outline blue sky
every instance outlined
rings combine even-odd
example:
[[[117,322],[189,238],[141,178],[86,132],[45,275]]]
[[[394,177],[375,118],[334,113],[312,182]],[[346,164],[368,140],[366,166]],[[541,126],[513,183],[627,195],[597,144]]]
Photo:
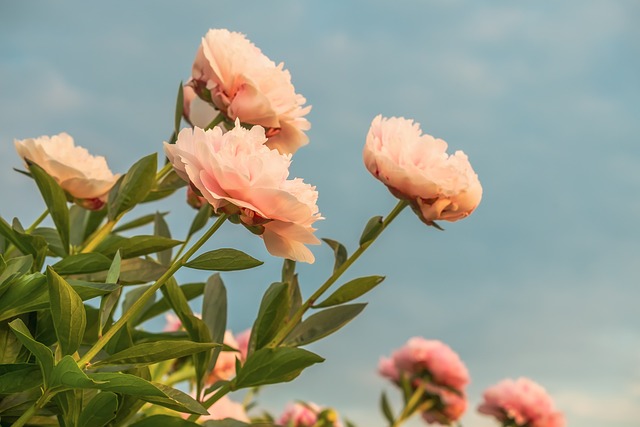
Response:
[[[334,406],[361,426],[382,425],[377,406],[379,391],[391,388],[375,375],[377,360],[415,335],[444,340],[459,352],[472,374],[471,407],[463,425],[477,427],[494,425],[472,413],[483,389],[505,377],[530,376],[548,388],[571,425],[629,427],[640,424],[640,327],[638,323],[640,232],[636,221],[640,214],[640,102],[640,3],[620,0],[585,0],[518,2],[449,0],[318,2],[301,1],[227,2],[141,0],[134,2],[3,2],[0,9],[0,207],[3,218],[19,217],[29,224],[43,209],[33,183],[11,170],[21,165],[12,145],[13,139],[67,132],[93,153],[105,155],[114,171],[123,172],[142,155],[161,151],[161,142],[169,137],[177,82],[188,78],[199,41],[210,27],[241,31],[276,62],[285,61],[297,90],[312,104],[310,143],[295,155],[291,173],[318,187],[319,205],[324,217],[317,235],[342,240],[352,251],[368,217],[389,212],[394,199],[362,166],[361,153],[368,126],[375,115],[413,117],[425,130],[467,153],[485,189],[482,204],[468,220],[444,225],[445,233],[426,227],[406,211],[347,276],[379,274],[388,278],[365,299],[371,303],[362,315],[340,332],[311,348],[327,358],[324,366],[310,369],[294,383],[265,390],[260,401],[277,413],[289,399],[300,398]],[[281,262],[269,259],[261,242],[231,225],[218,234],[210,247],[234,245],[268,262],[260,270],[224,275],[230,295],[230,326],[237,332],[251,325],[262,291],[277,277]],[[192,214],[180,193],[164,204],[145,207],[148,211],[171,209],[168,219],[177,238],[184,235]],[[331,271],[331,255],[326,247],[316,247],[317,264],[300,268],[304,290],[309,294]],[[198,275],[182,274],[181,281],[202,279]]]

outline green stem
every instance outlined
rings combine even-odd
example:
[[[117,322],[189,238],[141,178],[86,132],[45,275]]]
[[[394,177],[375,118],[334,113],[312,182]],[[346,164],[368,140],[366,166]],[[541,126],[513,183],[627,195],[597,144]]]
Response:
[[[220,388],[217,392],[208,399],[201,403],[207,409],[215,403],[225,395],[229,393],[231,389],[230,383],[227,383]],[[188,421],[194,421],[198,420],[201,415],[196,414],[192,414],[188,419]]]
[[[157,172],[156,177],[156,182],[158,182],[166,176],[173,168],[173,164],[169,162],[165,164],[161,170]]]
[[[304,314],[341,276],[368,248],[382,233],[388,226],[409,203],[401,199],[398,203],[384,220],[378,233],[368,241],[363,244],[336,270],[305,302],[294,314],[288,322],[278,333],[266,347],[275,347],[281,344],[282,342],[301,320]]]
[[[206,127],[204,130],[208,130],[212,129],[219,124],[225,120],[225,117],[223,113],[221,111]]]
[[[186,264],[188,260],[220,227],[229,216],[223,213],[218,219],[202,236],[178,261],[173,263],[165,273],[155,282],[153,286],[143,293],[122,316],[83,356],[78,362],[78,366],[83,369],[121,328],[144,307],[147,302],[155,293],[169,279],[184,265]]]
[[[21,427],[25,426],[28,421],[35,415],[38,410],[44,407],[53,396],[55,394],[51,394],[47,391],[45,391],[36,402],[23,413],[12,425],[12,427]]]
[[[95,232],[89,237],[88,241],[82,249],[80,253],[88,253],[94,250],[111,232],[117,223],[122,217],[125,213],[122,213],[112,220],[108,220],[100,229]]]
[[[172,263],[179,258],[182,253],[186,247],[189,242],[191,238],[191,236],[188,236],[186,240],[184,242],[180,247],[178,251],[174,257],[172,261]]]
[[[36,219],[32,225],[25,230],[26,235],[27,234],[31,234],[36,227],[47,217],[49,213],[49,209],[45,209],[45,211]]]

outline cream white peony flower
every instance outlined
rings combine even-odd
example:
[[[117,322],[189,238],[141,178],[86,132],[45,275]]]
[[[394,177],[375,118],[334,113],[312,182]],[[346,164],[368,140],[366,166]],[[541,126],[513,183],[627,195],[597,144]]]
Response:
[[[36,164],[46,171],[49,175],[53,177],[64,190],[88,208],[100,208],[106,200],[108,193],[120,176],[114,175],[110,170],[103,156],[92,156],[85,148],[75,145],[72,137],[65,132],[54,136],[45,136],[20,140],[14,140],[15,147],[20,157]]]
[[[465,154],[461,151],[457,151],[452,155],[447,155],[447,142],[422,133],[419,124],[403,118],[383,118],[379,115],[373,121],[367,136],[363,156],[365,165],[372,174],[386,185],[395,196],[408,201],[414,210],[426,224],[432,225],[437,220],[457,221],[470,215],[480,202],[482,195],[482,187]]]
[[[205,131],[199,128],[184,129],[179,133],[176,144],[165,144],[165,152],[179,176],[191,184],[216,211],[237,214],[244,225],[261,235],[269,252],[273,255],[299,261],[314,263],[314,256],[304,244],[320,244],[319,240],[314,236],[312,224],[321,218],[316,202],[318,194],[315,188],[299,179],[288,179],[291,154],[282,154],[263,145],[266,140],[264,128],[255,125],[251,130],[243,129],[236,120],[236,127],[225,134],[220,127]]]
[[[224,29],[211,29],[203,39],[192,68],[192,78],[191,83],[199,94],[203,94],[232,121],[238,119],[243,123],[262,126],[266,129],[267,145],[284,153],[293,153],[300,147],[308,143],[308,138],[304,132],[310,128],[310,123],[304,117],[310,110],[311,106],[303,107],[306,99],[295,92],[290,73],[283,68],[283,64],[276,65],[242,34]]]

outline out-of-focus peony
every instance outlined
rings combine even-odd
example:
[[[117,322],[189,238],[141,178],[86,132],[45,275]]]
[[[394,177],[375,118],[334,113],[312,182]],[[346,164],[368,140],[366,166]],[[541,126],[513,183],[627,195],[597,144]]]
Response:
[[[209,415],[204,415],[199,418],[200,421],[232,419],[247,423],[251,422],[243,405],[230,399],[229,397],[225,395],[216,402],[208,409]],[[187,413],[181,416],[187,418]]]
[[[285,70],[283,64],[276,65],[242,34],[224,29],[210,29],[202,40],[192,68],[192,78],[190,83],[198,94],[211,102],[232,121],[238,119],[243,123],[263,126],[269,139],[267,145],[284,153],[293,153],[300,147],[308,143],[308,138],[304,132],[310,128],[310,123],[303,117],[311,110],[310,106],[304,107],[305,98],[295,92],[289,71]]]
[[[311,402],[302,403],[298,402],[294,402],[287,405],[284,411],[278,420],[276,425],[290,427],[313,427],[318,421],[320,417],[334,427],[341,427],[342,425],[338,419],[337,415],[334,410],[322,408],[316,404]]]
[[[241,356],[241,360],[246,360],[251,332],[251,329],[249,328],[238,334],[235,337],[237,342],[239,351]]]
[[[386,185],[394,196],[409,202],[412,208],[425,224],[433,225],[435,220],[457,221],[470,215],[479,204],[482,196],[482,187],[465,154],[461,151],[457,151],[452,155],[447,155],[447,142],[422,133],[419,125],[411,120],[396,117],[384,118],[379,115],[373,120],[367,137],[363,155],[365,165],[370,173]]]
[[[180,319],[179,317],[173,314],[170,313],[165,315],[165,319],[166,321],[165,326],[163,329],[164,332],[176,332],[181,330],[182,328],[182,324]]]
[[[15,147],[20,157],[36,164],[44,170],[70,195],[83,207],[94,210],[102,208],[107,199],[108,193],[120,176],[112,174],[103,156],[92,156],[85,148],[75,145],[72,137],[65,132],[54,136],[44,136],[20,140],[14,140]]]
[[[314,256],[304,244],[320,244],[319,240],[314,236],[312,224],[321,218],[316,202],[318,195],[316,189],[298,178],[288,179],[291,155],[280,154],[277,150],[271,150],[264,143],[266,139],[263,127],[255,125],[251,130],[243,129],[236,120],[236,127],[225,134],[219,127],[206,131],[199,128],[183,129],[179,134],[175,144],[165,144],[165,152],[177,173],[205,198],[217,213],[223,212],[238,216],[241,222],[263,238],[267,249],[272,255],[310,263],[314,262]]]
[[[404,346],[393,352],[390,358],[381,358],[378,369],[380,374],[400,386],[402,377],[408,379],[416,390],[420,386],[425,393],[425,399],[433,399],[435,404],[422,415],[426,422],[433,423],[447,424],[460,418],[464,412],[467,404],[464,389],[470,380],[467,369],[456,353],[444,343],[436,340],[427,340],[421,337],[410,338]]]
[[[236,373],[236,359],[238,359],[242,362],[244,362],[245,358],[241,352],[229,351],[220,352],[216,363],[207,380],[208,385],[220,380],[229,380],[235,377]],[[240,346],[231,331],[227,330],[224,336],[223,343],[232,348],[238,350]]]
[[[514,423],[518,426],[535,427],[565,427],[565,420],[563,414],[555,409],[551,398],[543,387],[528,378],[520,378],[516,380],[506,379],[487,389],[483,394],[484,400],[478,408],[478,412],[493,416],[502,423]]]

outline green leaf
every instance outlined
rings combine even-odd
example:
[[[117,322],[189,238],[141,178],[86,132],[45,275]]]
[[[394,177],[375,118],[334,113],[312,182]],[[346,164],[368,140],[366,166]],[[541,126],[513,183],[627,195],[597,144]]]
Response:
[[[43,264],[48,251],[48,246],[46,240],[40,236],[27,234],[24,230],[18,219],[14,218],[12,226],[16,239],[28,248],[28,252],[22,252],[26,255],[28,253],[34,256],[34,265],[31,267],[33,272],[40,270]]]
[[[146,236],[142,235],[129,238],[124,238],[120,236],[111,235],[109,239],[105,239],[95,250],[111,258],[120,249],[122,258],[127,259],[162,251],[173,247],[183,242],[169,238],[156,236]]]
[[[21,256],[10,259],[5,262],[1,255],[0,257],[3,267],[0,273],[0,298],[16,278],[29,272],[33,263],[33,258],[30,254],[26,256]]]
[[[42,373],[40,367],[35,364],[2,364],[0,367],[0,395],[22,392],[35,387],[39,387],[42,383]]]
[[[388,400],[385,392],[382,392],[380,402],[380,406],[382,413],[387,421],[388,421],[390,425],[393,425],[395,421],[394,418],[393,411],[390,404]]]
[[[80,427],[104,427],[116,416],[118,408],[118,397],[115,393],[109,392],[101,392],[94,396],[84,408],[79,418],[77,426]]]
[[[156,184],[145,198],[142,203],[150,202],[164,198],[172,194],[177,190],[181,188],[186,186],[187,184],[173,169],[159,182],[156,183]]]
[[[169,212],[160,212],[162,213],[151,214],[145,215],[136,219],[123,224],[113,229],[113,232],[116,233],[136,228],[152,223],[155,219],[158,214],[164,217]]]
[[[335,261],[334,262],[334,272],[347,260],[348,254],[346,249],[340,242],[326,238],[321,239],[330,246],[334,252]]]
[[[167,269],[167,268],[150,259],[136,258],[122,260],[119,282],[123,284],[138,284],[151,282],[157,280]],[[89,281],[105,282],[107,277],[107,271],[95,272],[97,273],[79,274],[73,278]]]
[[[97,272],[107,270],[110,266],[112,262],[109,258],[99,253],[91,252],[93,253],[82,253],[69,256],[56,263],[52,267],[59,275],[67,275]]]
[[[8,223],[0,216],[0,234],[13,244],[20,252],[26,255],[29,254],[33,255],[35,259],[35,255],[33,252],[33,248],[26,242],[21,239],[19,239],[16,233]]]
[[[151,342],[139,344],[119,352],[93,364],[94,367],[106,365],[148,365],[160,362],[165,360],[178,358],[209,350],[215,347],[221,347],[221,344],[211,343],[204,343],[181,340],[162,340],[164,341]]]
[[[35,356],[42,371],[42,376],[44,380],[45,388],[48,383],[48,381],[54,366],[54,359],[52,351],[45,345],[36,341],[35,340],[24,323],[21,319],[16,319],[9,323],[9,327],[13,330],[20,342]]]
[[[50,308],[56,333],[60,346],[63,355],[72,354],[77,351],[82,341],[86,326],[86,314],[82,300],[73,288],[60,276],[50,267],[47,267],[47,280],[49,287]]]
[[[263,347],[273,339],[282,326],[290,311],[290,307],[289,284],[277,282],[271,284],[263,296],[257,317],[253,325],[250,338],[249,349],[250,353]]]
[[[312,315],[296,326],[287,337],[285,340],[285,345],[298,346],[305,345],[318,340],[337,331],[359,314],[367,304],[352,304],[339,306],[323,310]]]
[[[268,427],[272,427],[275,425],[271,422],[258,422],[250,424],[244,423],[244,422],[229,418],[221,420],[208,420],[203,423],[203,426],[208,427]]]
[[[127,312],[135,302],[139,300],[140,298],[152,285],[146,285],[130,289],[126,294],[122,306],[122,312]],[[138,318],[144,310],[149,308],[155,301],[156,296],[155,292],[147,301],[141,310],[133,316],[130,321],[132,325],[136,323]]]
[[[200,424],[195,423],[176,416],[164,415],[152,415],[152,416],[143,418],[143,419],[134,423],[129,426],[131,427],[201,427]]]
[[[49,255],[52,256],[63,258],[67,256],[66,248],[61,240],[57,230],[53,228],[45,227],[39,227],[32,231],[31,235],[40,237],[44,239],[48,245]]]
[[[101,335],[105,327],[113,321],[113,317],[114,311],[120,299],[122,292],[123,287],[118,287],[118,289],[111,293],[102,297],[100,304],[99,315],[99,330]]]
[[[146,396],[142,396],[143,399],[151,403],[157,404],[180,412],[187,412],[192,414],[207,415],[210,413],[199,402],[187,394],[179,390],[170,387],[163,384],[154,382],[152,384],[162,391],[167,397]]]
[[[114,283],[100,283],[81,281],[71,279],[67,282],[83,301],[108,294],[117,290],[121,287]]]
[[[121,214],[129,210],[145,199],[155,182],[156,171],[157,167],[157,156],[155,153],[143,158],[134,164],[124,176],[112,190],[109,194],[108,207],[108,216],[110,220],[113,220]]]
[[[134,325],[148,320],[169,310],[171,307],[166,298],[164,297],[156,302],[145,311],[143,313]],[[192,283],[181,285],[182,292],[187,300],[191,300],[203,294],[205,288],[205,284],[201,282],[197,283]]]
[[[363,277],[352,280],[343,285],[334,292],[326,299],[322,302],[313,306],[315,308],[323,308],[338,305],[353,300],[365,294],[382,282],[386,278],[383,276],[366,276],[368,277]]]
[[[200,255],[193,260],[186,263],[185,266],[190,268],[204,270],[227,271],[243,270],[253,268],[263,264],[263,262],[256,259],[239,250],[228,248],[224,248],[207,252]]]
[[[208,203],[204,203],[198,211],[194,218],[186,238],[190,237],[195,233],[204,227],[213,213],[212,207]]]
[[[17,363],[22,345],[16,336],[11,330],[8,325],[8,322],[0,322],[0,364],[6,364]]]
[[[35,273],[18,276],[11,280],[6,290],[0,299],[0,321],[9,319],[21,314],[40,309],[48,308],[49,303],[48,292],[45,284],[46,278],[40,273]]]
[[[171,234],[168,225],[161,214],[157,212],[155,217],[154,224],[154,235],[165,238],[171,239]],[[162,251],[158,251],[157,256],[159,263],[166,266],[170,266],[172,258],[172,251],[170,247]]]
[[[117,283],[119,279],[121,266],[121,256],[120,251],[117,251],[113,258],[112,262],[107,273],[106,280],[107,283]]]
[[[176,101],[175,111],[174,116],[174,132],[177,137],[180,130],[180,126],[183,114],[184,104],[184,94],[183,83],[181,80],[178,90]]]
[[[382,230],[383,222],[383,216],[373,216],[367,223],[360,238],[359,242],[360,246],[365,244],[377,237]]]
[[[283,347],[276,348],[263,348],[256,351],[247,358],[242,368],[238,373],[232,384],[234,389],[253,387],[290,381],[294,379],[306,368],[314,364],[324,362],[323,358],[311,352],[299,348]]]
[[[205,288],[202,306],[202,319],[208,328],[213,342],[218,343],[223,342],[226,329],[227,315],[227,293],[223,282],[218,273],[209,277]],[[209,370],[214,367],[220,352],[220,348],[215,348],[212,354],[211,360],[209,364]]]
[[[53,178],[44,171],[41,167],[34,163],[28,162],[28,166],[35,181],[48,208],[51,217],[59,234],[65,253],[68,253],[69,247],[69,238],[70,228],[69,211],[67,205],[67,201],[65,192]]]
[[[68,390],[76,388],[85,389],[91,389],[98,388],[100,381],[96,381],[90,378],[79,368],[71,355],[64,355],[52,370],[49,387],[60,391]]]

